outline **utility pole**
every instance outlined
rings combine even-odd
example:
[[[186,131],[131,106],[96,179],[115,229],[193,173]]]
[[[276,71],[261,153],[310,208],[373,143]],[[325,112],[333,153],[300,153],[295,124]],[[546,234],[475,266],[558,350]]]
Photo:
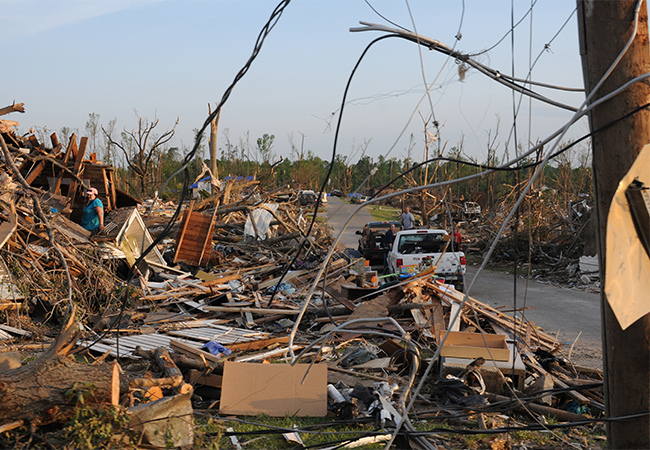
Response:
[[[624,330],[620,326],[608,302],[604,287],[606,278],[606,248],[623,244],[606,241],[607,220],[611,202],[620,181],[629,170],[644,145],[650,143],[650,111],[645,109],[592,136],[594,185],[601,284],[601,302],[606,413],[609,418],[638,413],[646,413],[640,417],[607,423],[608,447],[614,449],[650,449],[650,417],[646,414],[650,408],[650,314],[641,318]],[[625,46],[634,29],[636,0],[605,0],[593,1],[577,0],[579,23],[579,33],[585,88],[588,95]],[[637,33],[632,44],[616,68],[596,94],[592,102],[615,90],[633,78],[650,71],[650,56],[648,44],[648,5],[644,1],[640,8]],[[591,131],[595,130],[619,118],[650,101],[650,88],[646,82],[636,84],[590,112],[589,119]]]
[[[210,169],[213,175],[217,180],[219,176],[217,164],[217,136],[218,126],[220,115],[221,110],[219,110],[216,117],[211,121],[209,142],[210,158]],[[212,105],[208,104],[209,110],[209,114],[212,114],[211,106]]]

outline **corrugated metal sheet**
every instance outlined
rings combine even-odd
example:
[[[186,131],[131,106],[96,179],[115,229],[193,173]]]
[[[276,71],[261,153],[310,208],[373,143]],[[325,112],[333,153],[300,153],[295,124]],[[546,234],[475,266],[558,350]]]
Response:
[[[199,349],[208,341],[214,340],[227,347],[229,344],[253,341],[268,338],[270,333],[254,332],[250,330],[210,324],[208,322],[207,326],[173,331],[163,334],[149,334],[130,336],[122,336],[118,338],[105,338],[97,343],[92,345],[91,349],[102,354],[110,351],[110,355],[117,356],[119,343],[119,356],[138,359],[133,353],[137,346],[146,351],[154,350],[159,347],[170,349],[170,340],[176,340]],[[79,345],[87,347],[92,342],[80,342]]]

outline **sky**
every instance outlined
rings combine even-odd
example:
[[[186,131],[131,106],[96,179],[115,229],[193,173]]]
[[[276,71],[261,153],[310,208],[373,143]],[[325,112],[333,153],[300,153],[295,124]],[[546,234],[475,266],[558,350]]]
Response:
[[[115,119],[117,132],[136,128],[138,119],[159,120],[158,130],[161,134],[179,121],[171,145],[186,149],[194,143],[194,130],[200,128],[208,116],[208,103],[214,107],[249,58],[258,35],[278,2],[261,0],[0,0],[0,42],[5,50],[2,106],[24,102],[26,113],[2,117],[19,122],[22,134],[34,128],[51,132],[66,127],[78,130],[78,135],[87,135],[84,128],[90,113],[98,114],[101,125]],[[291,158],[291,144],[327,160],[331,159],[342,99],[351,73],[368,44],[385,32],[350,32],[362,21],[392,26],[391,22],[443,43],[502,73],[526,79],[533,62],[532,80],[552,85],[579,88],[583,85],[574,0],[385,0],[293,0],[278,20],[246,75],[234,88],[220,115],[218,145],[223,148],[227,138],[236,145],[248,139],[251,148],[262,134],[275,135],[274,154]],[[433,147],[447,151],[462,144],[464,155],[484,161],[491,141],[499,156],[515,154],[515,139],[522,150],[560,128],[573,114],[569,111],[518,95],[473,69],[463,73],[455,59],[405,40],[392,38],[380,41],[369,49],[351,80],[336,150],[354,161],[361,155],[361,147],[369,157],[404,158],[411,146],[413,159],[423,158],[425,143],[425,124],[439,123],[439,133]],[[584,100],[584,93],[534,87],[540,94],[577,108]],[[575,138],[589,132],[584,119],[573,127],[566,138]]]

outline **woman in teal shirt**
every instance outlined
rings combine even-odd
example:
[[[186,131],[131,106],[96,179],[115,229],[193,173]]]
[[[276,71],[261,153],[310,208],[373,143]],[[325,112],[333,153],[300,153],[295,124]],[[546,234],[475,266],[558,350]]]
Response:
[[[104,217],[103,204],[101,200],[97,198],[98,192],[96,188],[89,188],[86,194],[87,203],[83,210],[83,214],[81,220],[82,227],[90,231],[97,231],[95,230],[104,231]]]

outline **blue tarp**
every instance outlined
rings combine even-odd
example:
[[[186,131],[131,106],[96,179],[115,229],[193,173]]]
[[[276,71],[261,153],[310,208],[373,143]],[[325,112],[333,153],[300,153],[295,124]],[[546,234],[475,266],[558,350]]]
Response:
[[[206,182],[207,182],[210,180],[210,176],[209,175],[207,176],[190,186],[190,189],[193,189],[198,188],[199,183]]]

